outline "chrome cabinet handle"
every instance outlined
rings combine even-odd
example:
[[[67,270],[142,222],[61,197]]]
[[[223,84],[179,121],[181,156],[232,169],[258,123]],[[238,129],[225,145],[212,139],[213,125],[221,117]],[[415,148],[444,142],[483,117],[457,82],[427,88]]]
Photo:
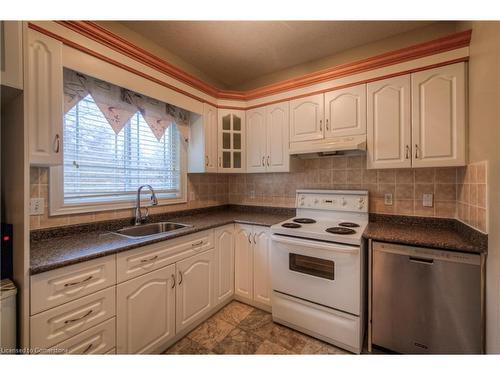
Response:
[[[322,120],[320,120],[320,124],[319,122],[320,126],[319,130],[322,131],[323,130],[322,127]]]
[[[410,150],[409,145],[406,145],[405,147],[406,149],[405,158],[408,159],[409,159]]]
[[[54,140],[55,146],[55,150],[54,148],[55,153],[59,153],[60,149],[60,138],[59,134],[56,134],[55,137],[55,142]]]
[[[179,286],[181,285],[183,280],[183,276],[181,271],[179,271],[179,277],[180,279],[178,284]]]
[[[207,154],[205,157],[205,166],[207,166],[208,168],[209,164],[209,158]]]
[[[251,236],[253,234],[250,233],[248,237],[248,242],[251,244],[252,243]]]
[[[175,277],[175,275],[173,274],[171,275],[172,281],[172,285],[171,289],[174,289],[175,287],[176,282]]]
[[[329,120],[327,119],[325,120],[326,124],[326,130],[329,131]]]
[[[79,321],[90,315],[93,311],[92,309],[90,310],[82,316],[78,318],[73,319],[69,319],[65,321],[64,320],[64,324],[67,324]]]
[[[255,245],[256,243],[256,233],[254,233],[253,236],[253,241]]]
[[[67,287],[77,285],[88,281],[92,279],[93,277],[94,276],[90,276],[80,281],[67,283],[64,284],[64,287]]]
[[[90,343],[82,353],[83,354],[85,354],[92,348],[93,344],[94,343]]]
[[[219,156],[218,161],[219,159],[218,166],[221,167],[222,166],[221,161],[221,156]]]
[[[270,157],[268,154],[267,159],[267,166],[270,166]]]
[[[262,166],[265,166],[265,156],[262,156]]]
[[[418,159],[419,157],[419,149],[417,144],[415,144],[415,159]]]
[[[200,241],[192,244],[192,247],[199,246],[197,245],[202,245],[203,244],[203,240]]]
[[[139,262],[144,263],[156,260],[157,258],[158,260],[158,255],[156,255],[151,258],[145,259],[143,259]]]

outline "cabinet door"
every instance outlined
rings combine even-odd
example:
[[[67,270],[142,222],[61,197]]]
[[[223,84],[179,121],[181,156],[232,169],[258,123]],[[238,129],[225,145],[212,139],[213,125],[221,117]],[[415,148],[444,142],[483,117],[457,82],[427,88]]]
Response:
[[[412,74],[412,120],[413,167],[419,167],[461,166],[466,164],[465,129],[465,63],[459,63],[419,72]]]
[[[217,156],[218,152],[217,147],[217,110],[215,107],[205,104],[204,107],[204,120],[205,160],[205,171],[210,173],[217,172]]]
[[[325,93],[325,137],[330,138],[339,136],[360,135],[366,134],[366,84],[350,87]]]
[[[22,21],[0,21],[0,57],[0,84],[23,90],[23,75],[22,44]]]
[[[176,263],[177,278],[176,299],[176,332],[178,333],[208,312],[214,306],[215,288],[215,254],[214,249],[212,249]]]
[[[247,161],[247,172],[262,172],[266,170],[266,160],[267,155],[266,152],[267,147],[266,144],[266,111],[265,106],[247,111],[246,114],[246,120],[247,134],[246,139]]]
[[[245,138],[245,112],[243,111],[221,109],[218,112],[218,148],[219,152],[218,159],[218,172],[227,173],[233,173],[244,172],[246,167]]]
[[[154,352],[175,335],[175,265],[171,265],[125,282],[117,286],[117,352],[123,354],[148,353]]]
[[[216,283],[215,287],[216,291],[216,299],[215,303],[219,304],[231,299],[234,293],[234,225],[231,224],[226,226],[215,229],[215,248],[216,278]]]
[[[319,94],[290,101],[290,142],[313,140],[322,139],[323,137],[324,102],[324,94]]]
[[[29,129],[30,164],[51,166],[63,164],[63,78],[62,55],[62,43],[54,39],[29,29],[28,33],[27,64],[28,64],[26,85],[27,95],[27,118]]]
[[[290,161],[289,150],[289,103],[286,102],[270,105],[266,109],[267,150],[266,165],[268,172],[289,172],[290,168],[289,165]]]
[[[254,241],[253,258],[253,300],[271,306],[271,291],[270,268],[270,238],[269,229],[264,227],[254,226],[253,243]]]
[[[367,168],[404,168],[411,167],[411,134],[410,111],[410,76],[406,75],[368,83],[367,88]]]
[[[252,225],[235,224],[235,294],[252,300],[253,294],[253,261],[252,250],[253,246],[252,241]]]

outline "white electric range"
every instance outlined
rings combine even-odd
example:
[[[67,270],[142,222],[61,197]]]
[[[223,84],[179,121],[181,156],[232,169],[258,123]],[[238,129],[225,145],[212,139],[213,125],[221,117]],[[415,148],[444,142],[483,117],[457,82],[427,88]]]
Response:
[[[296,195],[297,217],[272,226],[272,244],[271,259],[273,298],[273,320],[353,352],[360,353],[363,345],[365,300],[365,242],[361,236],[368,222],[368,191],[332,190],[297,190]]]

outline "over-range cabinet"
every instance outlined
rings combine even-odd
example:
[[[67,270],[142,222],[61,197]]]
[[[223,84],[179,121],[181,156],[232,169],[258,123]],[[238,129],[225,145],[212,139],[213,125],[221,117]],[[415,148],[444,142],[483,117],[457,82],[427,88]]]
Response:
[[[377,242],[373,242],[372,249],[371,336],[371,344],[396,352],[412,354],[479,354],[484,351],[483,338],[483,326],[482,271],[483,259],[481,255],[434,249],[421,248]]]

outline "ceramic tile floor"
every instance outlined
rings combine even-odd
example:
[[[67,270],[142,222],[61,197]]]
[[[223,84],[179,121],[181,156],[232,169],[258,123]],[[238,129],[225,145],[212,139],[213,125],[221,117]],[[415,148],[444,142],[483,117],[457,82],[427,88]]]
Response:
[[[348,354],[348,352],[273,322],[271,314],[239,302],[233,301],[206,321],[201,324],[186,336],[168,349],[164,354]]]

